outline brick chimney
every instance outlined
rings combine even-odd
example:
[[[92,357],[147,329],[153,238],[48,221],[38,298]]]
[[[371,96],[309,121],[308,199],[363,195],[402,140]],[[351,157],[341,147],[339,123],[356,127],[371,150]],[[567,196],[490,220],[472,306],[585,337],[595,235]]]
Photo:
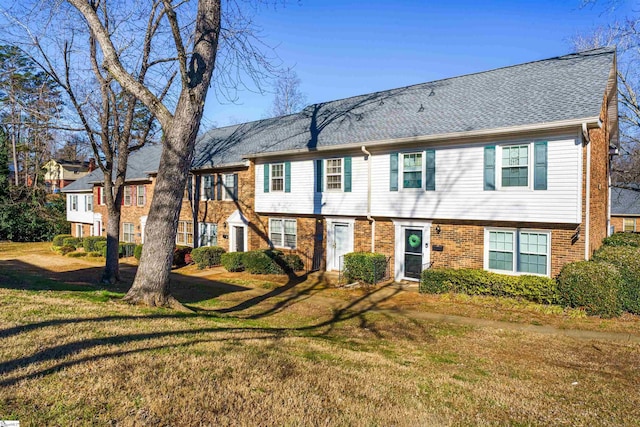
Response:
[[[94,158],[91,158],[89,161],[88,171],[91,172],[96,169],[96,163]]]

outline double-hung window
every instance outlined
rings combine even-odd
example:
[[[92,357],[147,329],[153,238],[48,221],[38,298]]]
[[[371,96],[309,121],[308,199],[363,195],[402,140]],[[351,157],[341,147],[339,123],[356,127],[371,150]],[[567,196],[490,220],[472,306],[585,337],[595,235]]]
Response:
[[[529,187],[529,144],[525,145],[519,145],[503,146],[502,151],[501,174],[502,178],[501,183],[502,187]]]
[[[93,195],[86,195],[85,198],[85,211],[90,212],[93,210]]]
[[[139,185],[136,187],[137,201],[137,205],[140,206],[144,206],[146,203],[146,186],[144,185]]]
[[[485,268],[498,272],[549,275],[550,247],[550,232],[545,231],[494,229],[487,229],[485,237]]]
[[[78,196],[76,195],[71,195],[70,198],[70,210],[73,211],[78,211]]]
[[[202,195],[203,199],[208,200],[214,200],[214,175],[204,175],[202,178]]]
[[[626,232],[635,232],[636,230],[636,219],[634,218],[623,218],[623,231]]]
[[[225,174],[221,176],[224,189],[222,196],[222,200],[237,200],[238,196],[237,192],[238,190],[237,179],[238,181],[238,174]]]
[[[105,187],[98,187],[98,190],[100,194],[99,200],[99,204],[101,205],[105,205],[106,203]]]
[[[297,242],[297,223],[295,219],[277,219],[271,218],[269,224],[269,231],[270,239],[274,247],[283,247],[295,250]]]
[[[328,159],[326,162],[326,189],[330,191],[331,190],[337,191],[342,190],[343,174],[342,161],[342,157],[337,159]]]
[[[408,153],[402,155],[403,159],[403,188],[422,188],[422,153]]]
[[[177,230],[176,239],[176,244],[180,245],[193,246],[193,221],[179,221]]]
[[[124,205],[127,206],[131,206],[132,202],[132,189],[135,187],[129,186],[125,186],[123,192],[124,190]]]
[[[199,246],[218,246],[217,235],[217,223],[199,223]]]
[[[270,165],[271,170],[270,171],[271,183],[270,187],[271,191],[276,192],[280,192],[284,191],[284,163],[275,163]]]
[[[123,241],[129,243],[133,243],[135,239],[134,224],[132,223],[123,223]]]

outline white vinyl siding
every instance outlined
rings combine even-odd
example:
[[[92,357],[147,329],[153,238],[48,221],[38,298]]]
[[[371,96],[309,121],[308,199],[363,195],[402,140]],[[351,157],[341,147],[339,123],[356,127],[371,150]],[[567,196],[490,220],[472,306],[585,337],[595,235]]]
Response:
[[[297,237],[297,223],[295,219],[272,219],[269,220],[269,233],[270,239],[274,247],[282,247],[292,249],[296,249]]]
[[[488,228],[485,232],[485,268],[492,271],[511,274],[524,274],[549,275],[550,265],[551,235],[549,231],[527,230]]]
[[[93,223],[93,197],[91,193],[86,194],[66,194],[67,201],[66,218],[68,222],[91,224]]]
[[[366,215],[367,209],[367,190],[368,178],[367,163],[362,156],[352,156],[352,192],[336,191],[315,192],[315,170],[314,159],[296,160],[291,160],[291,192],[264,192],[264,170],[265,164],[257,164],[255,170],[255,195],[256,211],[265,213],[302,214],[346,215],[353,216]],[[326,185],[326,179],[323,179],[323,185]],[[323,165],[323,172],[327,166]]]
[[[461,220],[535,222],[578,224],[582,222],[581,213],[582,146],[579,138],[546,138],[548,145],[547,178],[549,187],[544,191],[533,191],[530,178],[528,188],[519,187],[493,191],[484,191],[484,145],[480,144],[437,147],[436,191],[413,191],[408,194],[402,191],[390,191],[390,155],[386,153],[372,155],[371,215],[375,217],[440,219]],[[363,194],[366,198],[366,174],[358,178],[365,182]],[[501,157],[497,157],[496,170],[501,168]],[[366,215],[366,210],[362,210],[358,215]],[[496,183],[500,183],[500,177],[496,176]]]

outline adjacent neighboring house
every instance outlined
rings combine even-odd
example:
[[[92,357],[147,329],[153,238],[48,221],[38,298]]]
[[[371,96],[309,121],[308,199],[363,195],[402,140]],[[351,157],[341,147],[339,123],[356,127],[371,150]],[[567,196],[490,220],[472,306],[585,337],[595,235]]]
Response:
[[[93,236],[101,235],[101,226],[94,227],[94,204],[92,174],[89,174],[65,186],[61,191],[66,195],[67,217],[67,221],[71,222],[71,234],[76,237]]]
[[[90,172],[96,169],[95,160],[85,161],[80,161],[57,159],[51,159],[42,167],[45,171],[44,178],[44,182],[48,190],[52,193],[58,193],[63,188],[86,175]]]
[[[636,190],[627,188],[611,187],[611,222],[612,232],[640,232],[640,187]]]
[[[314,105],[299,113],[211,130],[198,140],[179,224],[177,244],[222,246],[230,252],[272,247],[296,252],[326,270],[340,270],[344,254],[354,251],[376,251],[388,256],[396,280],[417,280],[422,270],[431,267],[471,267],[511,274],[556,275],[565,263],[589,258],[609,230],[609,154],[618,137],[615,50],[601,49]],[[141,173],[127,173],[132,199],[141,191],[132,187],[143,183],[149,201],[158,164],[156,155],[143,155],[130,166]],[[123,238],[142,242],[147,206],[123,206]],[[131,212],[131,222],[124,222],[125,211]]]

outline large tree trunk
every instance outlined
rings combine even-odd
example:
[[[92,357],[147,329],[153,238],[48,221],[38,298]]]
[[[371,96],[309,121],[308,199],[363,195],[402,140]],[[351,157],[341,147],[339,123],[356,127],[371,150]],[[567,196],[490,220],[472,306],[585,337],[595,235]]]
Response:
[[[106,229],[107,233],[107,245],[105,266],[101,281],[103,283],[112,285],[120,281],[119,262],[119,245],[120,223],[121,211],[115,206],[107,206],[107,225]]]
[[[133,285],[125,297],[126,301],[133,303],[142,303],[152,306],[167,306],[175,308],[185,308],[170,295],[169,286],[177,226],[183,194],[193,154],[195,143],[203,112],[205,100],[215,63],[220,25],[220,0],[201,0],[198,5],[198,12],[195,35],[196,43],[188,65],[188,74],[183,76],[183,88],[170,127],[163,126],[164,134],[163,148],[155,187],[146,227],[146,235],[140,263]]]

